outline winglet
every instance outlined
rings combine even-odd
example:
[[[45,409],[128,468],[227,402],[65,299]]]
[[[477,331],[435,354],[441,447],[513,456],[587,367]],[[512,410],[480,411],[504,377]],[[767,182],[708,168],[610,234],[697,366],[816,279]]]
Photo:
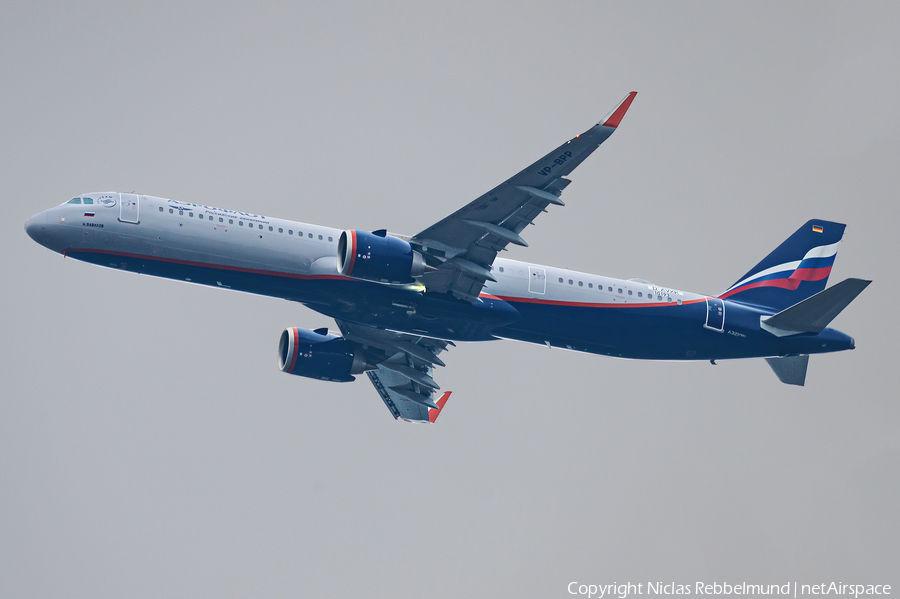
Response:
[[[434,423],[445,405],[451,393],[450,391],[446,391],[436,403],[438,407],[437,411],[433,408],[429,408],[428,412],[429,414],[429,422]]]
[[[634,99],[637,93],[636,91],[631,91],[628,96],[619,103],[604,119],[599,122],[599,125],[615,128],[619,125],[621,121]]]

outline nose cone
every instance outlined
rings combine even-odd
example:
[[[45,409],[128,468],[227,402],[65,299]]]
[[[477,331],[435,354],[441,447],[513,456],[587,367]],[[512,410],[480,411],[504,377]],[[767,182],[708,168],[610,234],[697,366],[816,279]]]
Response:
[[[39,238],[38,240],[40,228],[37,221],[39,220],[40,215],[35,215],[26,220],[25,225],[25,230],[28,235],[34,240],[40,243]]]
[[[55,242],[53,233],[52,218],[48,211],[44,211],[33,216],[25,221],[25,229],[27,234],[37,243],[54,251],[60,251],[57,247],[58,243]]]

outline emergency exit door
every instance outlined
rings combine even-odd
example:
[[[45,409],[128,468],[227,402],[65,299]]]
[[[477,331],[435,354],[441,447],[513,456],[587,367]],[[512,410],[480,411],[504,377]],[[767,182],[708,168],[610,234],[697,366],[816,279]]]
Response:
[[[544,268],[529,267],[529,292],[537,294],[545,294],[546,288],[546,274]]]

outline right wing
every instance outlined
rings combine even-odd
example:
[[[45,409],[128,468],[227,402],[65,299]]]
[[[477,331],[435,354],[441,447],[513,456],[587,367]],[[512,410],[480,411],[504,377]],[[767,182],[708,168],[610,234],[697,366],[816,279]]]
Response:
[[[443,362],[437,355],[453,342],[384,330],[337,320],[343,337],[361,345],[370,368],[366,373],[395,419],[401,419],[412,422],[435,422],[451,393],[445,391],[436,401],[434,396],[439,387],[431,377],[435,366],[444,366]]]
[[[433,270],[420,277],[420,281],[429,292],[448,293],[466,301],[475,302],[487,280],[494,280],[490,272],[494,259],[508,244],[527,245],[518,234],[551,204],[563,205],[559,197],[570,181],[566,177],[613,133],[634,99],[636,92],[632,92],[602,120],[590,129],[567,142],[487,193],[409,239]]]

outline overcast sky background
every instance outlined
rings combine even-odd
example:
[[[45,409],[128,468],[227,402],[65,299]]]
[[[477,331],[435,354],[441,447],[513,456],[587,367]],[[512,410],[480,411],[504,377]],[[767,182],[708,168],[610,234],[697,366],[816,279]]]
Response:
[[[897,3],[526,3],[6,2],[0,8],[0,181],[3,187],[0,440],[0,597],[565,597],[568,582],[841,582],[900,585],[900,374],[897,345],[900,52]],[[511,342],[462,345],[448,353],[437,381],[454,393],[436,426],[396,423],[366,379],[337,385],[286,375],[276,368],[276,344],[283,327],[334,327],[332,321],[296,304],[107,270],[57,256],[25,236],[25,218],[83,192],[110,190],[137,192],[331,226],[417,233],[596,122],[632,89],[640,93],[616,134],[573,173],[565,201],[524,232],[530,248],[514,248],[509,257],[713,294],[725,289],[810,217],[849,224],[830,281],[859,276],[875,281],[833,324],[857,339],[856,351],[811,358],[806,388],[783,386],[762,360],[689,364],[622,361]]]

